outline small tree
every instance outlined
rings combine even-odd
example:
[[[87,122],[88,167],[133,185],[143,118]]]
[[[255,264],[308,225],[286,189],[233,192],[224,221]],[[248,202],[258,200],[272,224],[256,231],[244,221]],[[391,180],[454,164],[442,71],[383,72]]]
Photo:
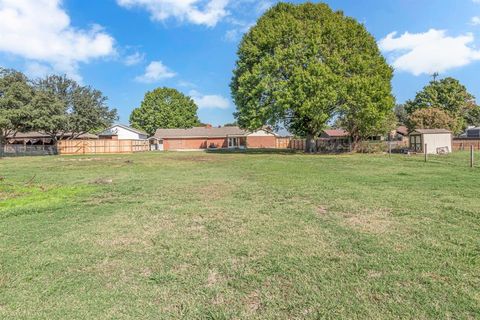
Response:
[[[147,93],[139,108],[134,109],[130,117],[130,124],[135,128],[143,130],[152,136],[158,128],[189,128],[199,125],[200,123],[197,113],[198,108],[193,99],[181,93],[175,89],[165,88],[159,88]]]
[[[4,144],[6,142],[7,136],[16,134],[17,132],[30,130],[32,126],[32,107],[31,102],[34,95],[34,92],[28,79],[21,73],[14,70],[0,68],[0,144]]]
[[[418,129],[448,129],[454,132],[458,130],[458,120],[447,112],[439,108],[427,108],[423,109],[419,109],[415,111],[411,114],[409,118],[408,125],[411,130]]]
[[[397,104],[395,107],[394,112],[397,119],[397,124],[400,125],[407,125],[409,116],[405,108],[405,105],[403,104]]]

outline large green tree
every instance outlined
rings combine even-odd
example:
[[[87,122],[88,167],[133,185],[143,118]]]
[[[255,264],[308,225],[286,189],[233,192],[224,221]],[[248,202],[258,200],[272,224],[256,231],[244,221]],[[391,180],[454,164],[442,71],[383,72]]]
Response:
[[[440,109],[448,113],[450,117],[455,118],[457,122],[453,130],[458,133],[464,129],[467,125],[474,125],[478,123],[479,106],[477,104],[473,95],[467,91],[467,88],[456,79],[449,77],[438,81],[434,80],[417,93],[415,99],[407,101],[406,106],[407,113],[411,115],[416,111],[422,109],[435,108]]]
[[[238,58],[231,85],[232,96],[237,108],[235,115],[241,127],[253,130],[266,124],[275,127],[283,126],[296,135],[307,137],[307,151],[313,151],[311,141],[320,134],[330,121],[340,116],[356,141],[384,130],[381,126],[393,113],[394,99],[391,93],[391,81],[393,72],[381,55],[374,37],[370,35],[363,25],[339,12],[334,12],[325,4],[317,4],[309,3],[297,5],[286,3],[279,3],[265,13],[243,38],[238,49]]]
[[[64,138],[67,133],[72,139],[76,138],[85,133],[92,133],[100,131],[111,125],[118,118],[116,109],[110,109],[107,103],[107,98],[99,91],[87,86],[82,86],[65,76],[52,75],[38,81],[35,86],[35,98],[33,99],[34,111],[34,116],[33,127],[37,130],[47,133],[55,140]]]
[[[7,136],[14,135],[20,131],[25,131],[31,129],[32,111],[32,105],[31,103],[34,95],[34,91],[30,82],[25,75],[14,70],[6,69],[0,67],[0,144],[5,143]]]
[[[130,124],[135,128],[143,130],[152,136],[158,128],[162,128],[166,129],[173,128],[189,128],[199,125],[200,123],[197,113],[198,108],[192,98],[185,95],[175,89],[163,87],[146,93],[145,97],[139,108],[134,109],[130,117]]]

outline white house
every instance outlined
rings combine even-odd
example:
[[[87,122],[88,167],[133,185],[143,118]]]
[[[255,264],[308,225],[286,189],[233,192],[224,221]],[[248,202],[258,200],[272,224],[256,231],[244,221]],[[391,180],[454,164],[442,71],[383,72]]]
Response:
[[[144,140],[148,139],[148,135],[146,132],[123,125],[119,124],[116,124],[99,134],[99,138],[102,139],[125,140]]]
[[[420,152],[424,153],[425,144],[427,147],[426,153],[430,154],[439,154],[448,153],[452,152],[452,132],[445,129],[417,129],[410,133],[409,137],[410,149],[416,152]]]

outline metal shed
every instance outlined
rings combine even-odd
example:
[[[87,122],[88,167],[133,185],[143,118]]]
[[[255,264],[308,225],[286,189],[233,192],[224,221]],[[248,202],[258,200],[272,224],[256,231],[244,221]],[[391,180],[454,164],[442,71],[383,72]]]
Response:
[[[410,133],[409,137],[409,141],[410,149],[415,152],[420,152],[424,153],[425,144],[427,146],[427,150],[426,150],[428,154],[441,154],[448,153],[452,152],[452,132],[448,130],[444,129],[417,129]]]

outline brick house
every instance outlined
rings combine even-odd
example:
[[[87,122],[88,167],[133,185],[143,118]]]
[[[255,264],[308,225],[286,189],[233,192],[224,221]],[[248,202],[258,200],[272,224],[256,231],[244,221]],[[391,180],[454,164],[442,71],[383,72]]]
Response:
[[[151,150],[199,150],[208,149],[235,148],[239,149],[248,148],[276,148],[277,144],[277,135],[267,128],[263,128],[254,132],[248,132],[235,126],[229,127],[217,127],[207,126],[205,127],[197,127],[186,129],[158,129],[153,137],[150,138],[151,146]]]

